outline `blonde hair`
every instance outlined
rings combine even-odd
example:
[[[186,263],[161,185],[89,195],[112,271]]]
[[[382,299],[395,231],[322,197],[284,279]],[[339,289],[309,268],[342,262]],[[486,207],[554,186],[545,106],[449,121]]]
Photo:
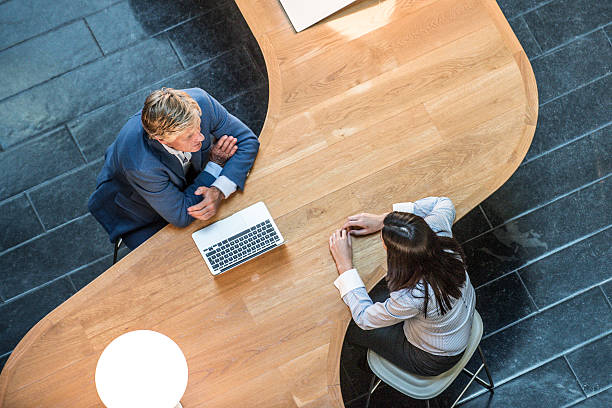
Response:
[[[201,109],[195,100],[189,95],[186,92],[165,87],[151,93],[145,101],[141,117],[143,128],[151,138],[171,142],[176,138],[178,134],[195,123],[197,118],[201,116]]]

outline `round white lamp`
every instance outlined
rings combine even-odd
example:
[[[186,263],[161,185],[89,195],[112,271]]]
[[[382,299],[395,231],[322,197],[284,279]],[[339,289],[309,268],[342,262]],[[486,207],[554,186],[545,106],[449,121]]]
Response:
[[[99,397],[107,408],[135,408],[139,407],[154,408],[173,408],[182,407],[180,401],[187,387],[188,375],[188,368],[186,360],[181,350],[176,343],[163,334],[149,330],[138,330],[123,334],[111,342],[103,351],[98,361],[95,374],[95,383]]]

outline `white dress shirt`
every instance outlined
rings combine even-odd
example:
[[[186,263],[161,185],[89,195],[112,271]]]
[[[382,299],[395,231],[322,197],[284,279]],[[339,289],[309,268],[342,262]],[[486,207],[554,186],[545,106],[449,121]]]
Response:
[[[219,176],[223,168],[223,167],[209,160],[204,170],[216,178],[212,185],[220,190],[227,199],[232,193],[236,191],[237,187],[235,183],[225,176]],[[175,149],[162,143],[162,145],[166,150],[177,158],[181,164],[185,175],[191,165],[192,152],[183,152]]]

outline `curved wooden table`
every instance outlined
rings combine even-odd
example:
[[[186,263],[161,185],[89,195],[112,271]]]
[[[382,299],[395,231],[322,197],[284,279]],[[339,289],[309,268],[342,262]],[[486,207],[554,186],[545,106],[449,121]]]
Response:
[[[185,407],[342,407],[339,379],[339,358],[343,337],[350,315],[332,283],[337,274],[327,248],[327,237],[347,215],[364,210],[375,212],[389,210],[392,203],[435,194],[452,197],[461,217],[505,182],[523,159],[534,133],[537,113],[537,89],[529,61],[494,0],[412,0],[363,1],[296,35],[276,0],[237,0],[239,6],[264,53],[270,81],[270,100],[258,157],[244,193],[235,195],[223,205],[219,218],[260,200],[265,201],[288,244],[215,279],[209,274],[190,236],[205,223],[197,222],[183,230],[167,227],[39,322],[16,347],[0,378],[0,406],[8,408],[39,407],[100,407],[93,380],[97,359],[108,342],[128,330],[145,329],[158,330],[176,340],[186,355],[191,376],[183,401]],[[384,253],[377,236],[356,240],[354,262],[370,288],[384,276]]]

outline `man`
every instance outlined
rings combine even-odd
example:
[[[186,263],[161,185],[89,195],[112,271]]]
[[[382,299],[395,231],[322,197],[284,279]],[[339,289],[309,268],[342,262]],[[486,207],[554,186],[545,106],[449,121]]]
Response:
[[[214,216],[222,200],[227,198],[238,188],[243,189],[246,177],[254,162],[259,146],[257,136],[245,125],[202,89],[194,88],[182,91],[167,88],[152,92],[146,100],[142,111],[130,118],[106,153],[104,166],[97,180],[97,188],[90,198],[88,205],[91,212],[109,234],[112,243],[121,238],[132,250],[169,223],[179,227],[186,227],[195,219],[205,220]]]

